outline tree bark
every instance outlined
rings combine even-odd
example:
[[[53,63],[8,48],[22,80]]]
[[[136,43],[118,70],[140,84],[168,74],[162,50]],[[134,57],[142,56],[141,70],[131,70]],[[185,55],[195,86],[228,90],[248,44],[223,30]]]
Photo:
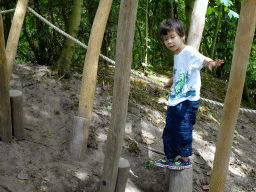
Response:
[[[74,51],[75,46],[75,42],[71,40],[68,38],[66,38],[64,44],[64,46],[58,61],[57,63],[58,65],[58,71],[59,75],[62,75],[66,77],[70,77],[70,67],[71,61]],[[81,17],[82,6],[83,4],[83,0],[73,0],[73,6],[71,12],[71,14],[68,27],[68,34],[75,38],[76,38],[78,34]]]
[[[186,37],[188,37],[190,26],[191,21],[191,17],[193,9],[193,8],[195,1],[196,0],[185,0],[185,5],[186,21]]]
[[[241,13],[239,18],[237,30],[232,61],[232,65],[229,82],[227,93],[225,99],[223,113],[219,130],[214,161],[210,187],[210,192],[223,192],[225,189],[225,184],[229,166],[229,162],[234,132],[241,102],[242,93],[244,85],[247,65],[253,40],[255,30],[256,18],[256,0],[244,0],[242,3]]]
[[[209,0],[196,0],[194,4],[194,6],[191,18],[191,23],[188,38],[187,44],[192,46],[198,50],[200,46],[202,36],[204,28],[205,22],[205,16]]]

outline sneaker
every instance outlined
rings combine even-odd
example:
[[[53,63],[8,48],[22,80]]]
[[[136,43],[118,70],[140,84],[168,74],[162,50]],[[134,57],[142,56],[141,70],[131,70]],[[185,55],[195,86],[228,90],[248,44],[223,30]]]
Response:
[[[187,162],[182,159],[178,159],[177,161],[169,164],[168,168],[174,170],[180,170],[192,168],[192,164],[190,160],[190,158]]]
[[[172,162],[173,164],[173,159],[168,159],[167,157],[163,157],[165,158],[159,160],[155,162],[155,166],[157,166],[163,168],[168,167]]]

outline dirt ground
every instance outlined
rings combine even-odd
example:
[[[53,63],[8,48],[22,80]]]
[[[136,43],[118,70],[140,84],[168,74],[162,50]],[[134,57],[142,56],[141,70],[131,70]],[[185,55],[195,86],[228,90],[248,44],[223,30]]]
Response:
[[[11,143],[0,142],[0,192],[32,192],[36,191],[59,192],[93,192],[98,191],[99,182],[103,170],[104,152],[111,113],[112,96],[108,90],[104,90],[101,85],[97,85],[95,96],[94,107],[88,147],[87,158],[81,162],[75,161],[68,152],[69,143],[72,127],[72,119],[77,113],[81,80],[73,79],[69,81],[54,77],[56,75],[45,66],[36,66],[29,64],[15,64],[9,88],[22,91],[24,99],[24,124],[26,139],[21,141],[14,138]],[[161,137],[165,122],[165,114],[156,110],[150,106],[140,104],[130,97],[125,132],[125,138],[121,156],[129,161],[131,165],[131,169],[127,185],[126,192],[159,192],[168,191],[165,185],[165,170],[154,166],[154,161],[162,157],[163,146]],[[256,191],[256,142],[254,138],[256,134],[256,114],[240,113],[235,133],[225,191],[230,192],[252,192]],[[222,112],[221,108],[205,103],[201,103],[195,127],[193,144],[194,154],[191,158],[193,163],[193,192],[208,191],[213,163],[217,134]],[[166,98],[161,98],[160,102],[166,103]]]

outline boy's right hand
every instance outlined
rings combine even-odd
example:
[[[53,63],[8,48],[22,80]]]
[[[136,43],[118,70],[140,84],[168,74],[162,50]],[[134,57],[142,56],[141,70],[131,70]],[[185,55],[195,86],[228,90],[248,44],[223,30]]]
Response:
[[[167,83],[165,83],[163,88],[166,89],[171,87],[171,86],[168,81]]]

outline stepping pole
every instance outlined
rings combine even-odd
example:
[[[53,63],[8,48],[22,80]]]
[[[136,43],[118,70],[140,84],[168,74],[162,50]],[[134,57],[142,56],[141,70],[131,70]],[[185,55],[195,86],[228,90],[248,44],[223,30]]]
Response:
[[[17,138],[18,140],[22,140],[25,139],[23,119],[23,95],[21,91],[15,90],[10,90],[10,96],[11,108],[12,126],[12,130],[13,136]]]
[[[85,157],[88,140],[88,137],[89,133],[86,128],[90,126],[90,123],[88,119],[81,117],[75,116],[74,115],[72,124],[71,137],[69,143],[69,151],[74,159],[78,160],[79,161],[83,160]]]
[[[193,168],[181,170],[172,170],[167,168],[166,171],[166,175],[165,180],[167,187],[169,184],[169,192],[192,192],[192,188],[193,172]]]
[[[116,185],[115,192],[124,192],[125,190],[128,178],[130,169],[130,165],[129,161],[121,157],[120,157],[118,169],[118,172]]]

